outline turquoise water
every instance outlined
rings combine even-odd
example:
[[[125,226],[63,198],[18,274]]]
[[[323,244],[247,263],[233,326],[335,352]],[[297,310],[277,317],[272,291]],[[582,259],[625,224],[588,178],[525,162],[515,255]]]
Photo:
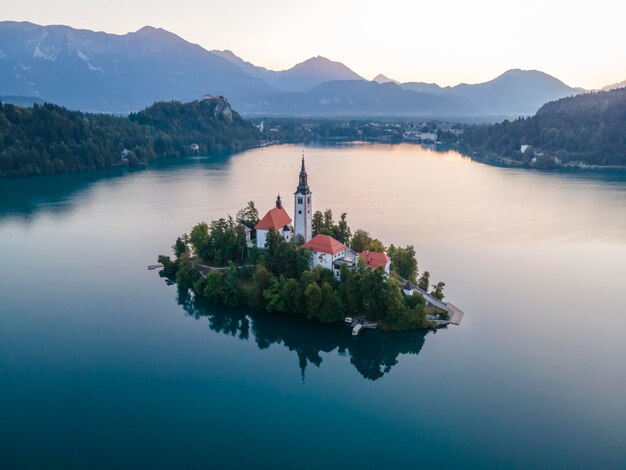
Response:
[[[295,190],[301,147],[285,146],[165,162],[139,170],[117,169],[96,173],[0,181],[0,467],[322,467],[560,467],[618,468],[626,465],[626,173],[540,172],[489,167],[452,153],[437,153],[411,145],[351,145],[305,148],[314,208],[348,212],[351,228],[364,227],[386,243],[414,244],[421,269],[446,282],[447,298],[467,312],[461,325],[432,334],[370,332],[354,339],[343,325],[323,326],[294,316],[218,308],[193,301],[146,267],[196,222],[234,213],[252,198],[262,211],[271,208],[278,191],[286,201]]]

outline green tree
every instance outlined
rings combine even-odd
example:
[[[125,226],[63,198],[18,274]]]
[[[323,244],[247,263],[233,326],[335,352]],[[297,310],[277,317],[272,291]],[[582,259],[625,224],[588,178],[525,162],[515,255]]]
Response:
[[[187,246],[183,240],[179,237],[178,236],[175,243],[172,247],[174,253],[176,258],[178,259],[179,258],[188,251]]]
[[[383,243],[379,240],[377,239],[373,239],[367,244],[366,249],[367,250],[374,252],[378,252],[382,253],[385,252],[385,247]]]
[[[439,283],[433,285],[433,290],[431,291],[431,295],[436,298],[443,301],[444,295],[443,291],[445,287],[445,283],[443,282],[437,282]]]
[[[219,271],[215,270],[208,273],[205,280],[204,287],[203,295],[208,299],[213,302],[224,302],[225,296],[222,280],[222,275]]]
[[[366,230],[358,229],[354,233],[353,238],[352,236],[351,246],[353,250],[359,253],[367,249],[368,245],[373,241],[369,233]]]
[[[284,286],[286,282],[284,276],[276,277],[272,275],[269,287],[262,292],[266,303],[266,310],[271,311],[278,311],[282,312],[286,311],[286,305],[283,293]]]
[[[430,284],[430,275],[429,271],[424,271],[422,275],[420,277],[418,283],[418,287],[423,290],[427,292]]]
[[[315,211],[315,212],[312,217],[312,231],[314,236],[320,233],[320,231],[324,229],[325,228],[324,221],[324,217],[323,213],[319,211]]]
[[[340,321],[343,318],[340,300],[336,292],[328,282],[323,282],[321,289],[321,304],[319,312],[319,320],[325,323]]]
[[[285,311],[292,313],[304,313],[304,308],[302,299],[303,295],[297,280],[293,278],[288,278],[282,287],[282,296],[284,303]]]
[[[348,225],[347,220],[347,213],[342,213],[338,225],[337,225],[335,234],[336,236],[335,238],[341,242],[347,245],[350,243],[351,233],[350,227]]]
[[[253,286],[251,292],[250,304],[255,307],[262,308],[265,306],[264,291],[270,286],[272,277],[270,272],[262,265],[257,265],[253,275]]]
[[[323,220],[324,228],[328,230],[332,231],[334,227],[333,215],[331,209],[326,209],[324,213]]]
[[[249,228],[253,229],[258,224],[260,220],[258,211],[255,205],[254,201],[249,201],[245,207],[241,209],[237,212],[236,219],[237,223],[242,224]]]
[[[319,318],[320,313],[322,305],[322,293],[320,288],[317,283],[313,283],[309,284],[305,291],[306,310],[306,314],[308,318]]]
[[[418,267],[414,247],[410,244],[406,248],[398,247],[391,245],[387,252],[391,259],[391,267],[398,275],[405,279],[407,279],[414,283],[416,282],[417,272]]]
[[[222,283],[224,299],[225,304],[232,307],[240,305],[243,300],[243,294],[241,290],[239,277],[237,270],[232,262],[229,262],[222,279]]]
[[[191,231],[189,236],[190,242],[193,248],[195,253],[202,259],[206,259],[209,255],[208,250],[209,226],[205,223],[198,223]]]

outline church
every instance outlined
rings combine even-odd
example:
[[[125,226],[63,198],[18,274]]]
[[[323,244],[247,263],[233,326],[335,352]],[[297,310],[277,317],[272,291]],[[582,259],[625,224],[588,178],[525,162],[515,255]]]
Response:
[[[280,195],[277,196],[275,207],[268,211],[255,227],[256,231],[256,247],[265,249],[269,230],[277,231],[287,242],[295,239],[298,243],[302,243],[302,248],[308,249],[312,252],[311,267],[321,266],[332,271],[337,280],[340,276],[340,269],[342,265],[352,268],[358,264],[360,257],[365,266],[372,268],[382,267],[388,275],[390,268],[390,258],[384,253],[371,253],[366,251],[358,254],[344,244],[329,235],[319,234],[313,236],[312,229],[312,193],[309,187],[304,157],[302,157],[298,185],[294,194],[294,220],[289,215],[283,206]],[[294,221],[293,229],[291,225]]]

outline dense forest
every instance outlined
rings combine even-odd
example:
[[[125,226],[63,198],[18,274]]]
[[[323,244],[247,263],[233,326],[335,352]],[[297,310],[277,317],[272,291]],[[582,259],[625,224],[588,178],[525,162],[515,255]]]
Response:
[[[462,150],[488,158],[493,156],[509,158],[524,164],[530,164],[534,158],[545,158],[549,159],[547,163],[566,164],[570,162],[581,162],[592,165],[626,165],[626,87],[617,90],[589,93],[561,99],[544,105],[534,116],[501,123],[489,126],[470,126],[466,128],[460,142]],[[521,145],[528,145],[524,153],[521,152]]]
[[[362,314],[369,320],[378,322],[384,330],[405,330],[430,327],[424,298],[420,295],[405,296],[401,289],[401,278],[414,280],[428,290],[429,274],[425,271],[417,282],[418,268],[414,247],[386,247],[363,230],[352,231],[347,224],[345,213],[336,224],[330,210],[317,213],[314,233],[332,233],[340,236],[355,252],[364,249],[389,252],[392,263],[392,276],[387,276],[382,268],[370,269],[361,264],[350,269],[342,265],[340,281],[336,280],[332,272],[319,266],[310,269],[311,251],[302,248],[295,240],[288,242],[277,232],[269,231],[266,249],[247,248],[244,226],[253,227],[258,220],[258,213],[251,201],[235,218],[229,217],[198,224],[189,233],[178,238],[173,246],[174,259],[163,254],[157,258],[164,267],[161,274],[176,281],[180,289],[192,291],[195,295],[228,306],[247,306],[271,311],[299,314],[325,323],[342,321],[344,317]],[[432,286],[431,295],[443,300],[444,282]]]
[[[204,152],[254,146],[260,138],[256,128],[242,119],[223,98],[212,98],[189,103],[171,102],[160,102],[140,112],[124,117],[102,114],[92,114],[73,111],[51,104],[35,104],[31,107],[23,108],[10,104],[0,103],[0,177],[87,171],[122,164],[135,165],[148,162],[156,158],[187,155],[193,151]]]

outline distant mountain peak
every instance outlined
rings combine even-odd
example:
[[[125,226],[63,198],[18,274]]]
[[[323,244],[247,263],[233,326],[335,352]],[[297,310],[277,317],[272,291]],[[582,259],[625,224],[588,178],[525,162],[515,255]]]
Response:
[[[146,25],[141,28],[135,32],[128,34],[133,34],[141,36],[149,36],[157,38],[172,38],[184,41],[184,39],[177,35],[173,33],[162,28],[150,26],[151,25]]]
[[[372,79],[373,82],[376,82],[380,84],[387,83],[393,83],[397,85],[401,83],[396,80],[389,78],[381,73]]]
[[[614,83],[606,86],[601,89],[605,91],[610,91],[616,89],[626,87],[626,80],[622,80],[624,81]]]
[[[333,70],[337,72],[345,73],[351,75],[355,78],[362,79],[358,74],[342,63],[337,61],[334,61],[325,57],[318,55],[319,56],[312,57],[304,61],[297,64],[289,70],[292,70],[300,68],[322,68],[328,70]]]

